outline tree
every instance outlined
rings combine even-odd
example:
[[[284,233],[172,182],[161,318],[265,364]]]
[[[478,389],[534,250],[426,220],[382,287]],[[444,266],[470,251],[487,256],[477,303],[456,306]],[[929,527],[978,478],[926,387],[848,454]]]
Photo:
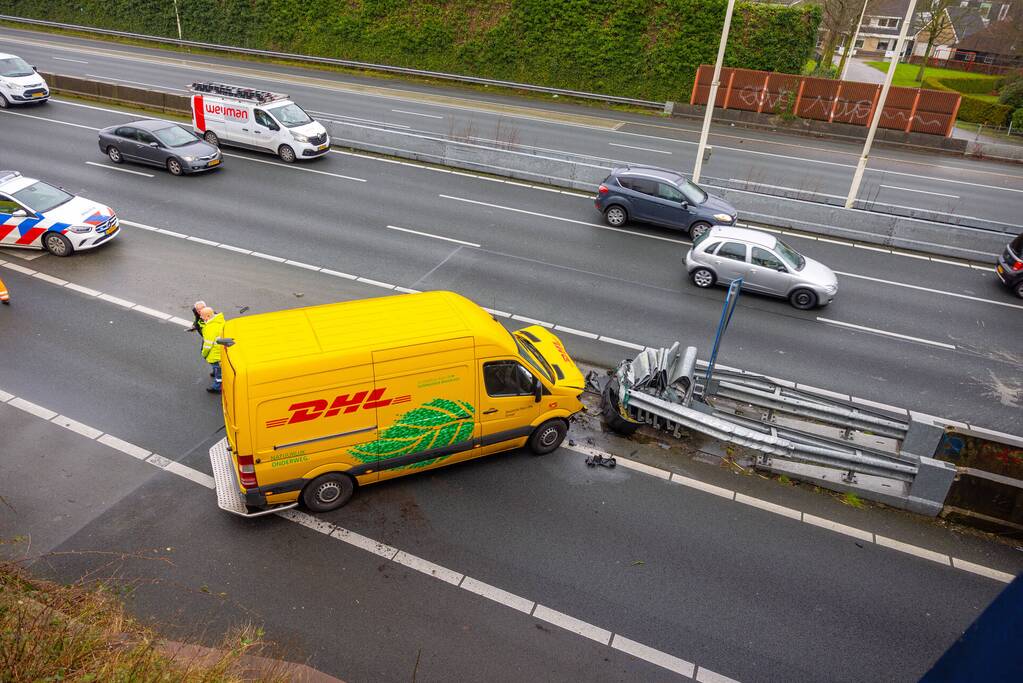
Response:
[[[960,40],[973,29],[983,27],[983,22],[979,7],[974,6],[960,7],[960,0],[918,0],[912,29],[916,34],[927,33],[927,45],[915,80],[922,83],[927,63],[937,40],[946,35],[953,34],[954,38]],[[955,35],[960,32],[964,35]],[[955,13],[955,21],[952,20]]]
[[[820,0],[822,11],[822,17],[821,28],[827,32],[818,69],[831,69],[836,50],[841,41],[846,47],[844,51],[842,66],[849,52],[849,44],[862,14],[865,0]]]

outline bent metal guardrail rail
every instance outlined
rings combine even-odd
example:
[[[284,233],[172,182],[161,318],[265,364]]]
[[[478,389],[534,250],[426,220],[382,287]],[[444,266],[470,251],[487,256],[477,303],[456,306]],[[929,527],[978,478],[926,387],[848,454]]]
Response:
[[[356,61],[225,45],[178,39],[71,24],[26,18],[8,15],[0,15],[0,20],[37,26],[84,32],[99,35],[127,38],[180,47],[190,47],[227,53],[250,55],[301,62],[316,65],[330,65],[369,71],[374,71],[480,85],[484,85],[621,104],[653,109],[670,110],[670,103],[623,97],[478,77]]]

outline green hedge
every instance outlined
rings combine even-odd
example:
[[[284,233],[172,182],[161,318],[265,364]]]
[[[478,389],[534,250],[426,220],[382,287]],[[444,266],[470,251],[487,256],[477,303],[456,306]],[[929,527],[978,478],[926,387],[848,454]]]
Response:
[[[956,119],[966,122],[998,126],[1006,126],[1013,111],[1012,107],[979,99],[966,94],[962,94],[962,100]],[[922,86],[929,89],[952,91],[957,91],[957,89],[949,86],[950,82],[960,84],[970,79],[948,79],[925,77]]]
[[[688,101],[697,67],[715,60],[726,0],[507,0],[484,2],[473,0],[177,0],[184,39],[347,59],[515,81],[653,100]],[[735,8],[725,65],[798,74],[812,54],[821,14],[820,8],[741,2]],[[8,0],[7,14],[177,38],[173,2],[141,0]]]

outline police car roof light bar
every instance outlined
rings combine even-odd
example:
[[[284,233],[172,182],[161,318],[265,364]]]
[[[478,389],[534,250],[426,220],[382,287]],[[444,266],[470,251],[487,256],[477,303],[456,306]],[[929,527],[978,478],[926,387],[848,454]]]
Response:
[[[20,172],[11,170],[0,170],[0,185],[14,178],[21,177],[22,174]]]
[[[229,84],[213,82],[193,82],[190,87],[191,91],[197,93],[209,94],[247,101],[253,101],[264,104],[279,100],[289,99],[289,95]]]

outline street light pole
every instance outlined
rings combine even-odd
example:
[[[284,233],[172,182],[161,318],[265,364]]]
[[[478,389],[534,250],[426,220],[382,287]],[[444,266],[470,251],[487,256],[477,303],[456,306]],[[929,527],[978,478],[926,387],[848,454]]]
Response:
[[[863,7],[851,41],[848,50],[850,54],[845,55],[845,60],[841,74],[839,76],[839,80],[845,80],[847,72],[849,67],[849,63],[856,48],[855,46],[865,14],[869,0],[864,0]]]
[[[692,179],[693,183],[699,181],[711,122],[713,109],[719,85],[721,71],[735,0],[728,0],[723,29],[706,107]]]
[[[910,0],[906,15],[902,24],[896,47],[885,78],[878,102],[874,109],[873,116],[862,153],[857,166],[845,204],[845,208],[852,208],[857,196],[869,156],[870,151],[891,84],[903,51],[909,28],[915,10],[916,0]]]

